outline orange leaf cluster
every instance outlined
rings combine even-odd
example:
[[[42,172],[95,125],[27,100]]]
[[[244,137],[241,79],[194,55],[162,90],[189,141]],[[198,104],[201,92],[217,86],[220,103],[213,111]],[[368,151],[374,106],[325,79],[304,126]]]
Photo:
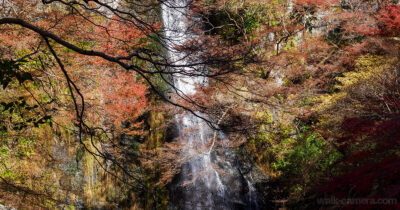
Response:
[[[106,112],[110,117],[111,121],[116,124],[120,124],[125,121],[135,121],[144,111],[148,107],[150,103],[146,98],[147,90],[147,86],[137,81],[135,73],[131,72],[115,72],[115,74],[107,78],[105,82],[104,86],[102,90],[105,98],[104,104],[104,108]],[[133,126],[138,126],[142,123],[138,122],[140,123],[133,124]]]

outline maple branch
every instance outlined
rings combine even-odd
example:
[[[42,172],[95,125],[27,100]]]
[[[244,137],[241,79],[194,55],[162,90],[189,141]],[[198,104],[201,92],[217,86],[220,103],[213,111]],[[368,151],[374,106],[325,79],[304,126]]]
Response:
[[[166,97],[160,92],[158,90],[156,86],[151,82],[150,78],[145,75],[145,73],[150,73],[132,65],[128,65],[120,60],[129,60],[135,56],[142,60],[151,61],[143,57],[135,54],[131,54],[130,56],[122,57],[114,57],[101,52],[90,50],[85,50],[74,45],[64,40],[56,35],[52,33],[39,28],[23,20],[16,18],[0,18],[0,25],[7,24],[12,24],[19,25],[23,27],[27,28],[37,33],[46,39],[49,38],[53,40],[57,43],[63,46],[75,51],[80,54],[90,56],[95,56],[100,57],[106,60],[120,65],[127,70],[132,69],[142,76],[156,93],[164,100],[169,103],[173,105],[181,108],[204,120],[211,126],[214,128],[216,128],[211,121],[195,113],[194,111],[187,107],[176,103],[170,100]],[[171,65],[171,67],[186,67],[189,65]],[[203,74],[199,75],[191,74],[189,76],[206,76]],[[159,73],[168,73],[163,71],[164,72],[156,72]],[[191,65],[197,65],[196,63]],[[160,62],[156,64],[161,64]],[[178,72],[181,74],[183,72]]]
[[[130,60],[133,56],[134,58],[135,54],[132,54],[128,56],[122,57],[114,57],[99,51],[87,50],[80,48],[68,42],[56,35],[48,31],[39,28],[21,19],[17,18],[1,18],[0,21],[0,25],[9,24],[19,25],[25,28],[27,28],[39,34],[43,37],[46,37],[51,39],[61,45],[77,52],[80,54],[90,56],[95,56],[100,57],[106,60],[119,64],[125,68],[131,67],[127,64],[122,62],[121,60]]]
[[[127,70],[133,70],[137,72],[142,72],[148,74],[179,74],[187,76],[195,76],[216,77],[225,74],[230,73],[230,71],[223,72],[219,72],[210,74],[205,71],[197,72],[189,72],[181,70],[175,71],[157,70],[159,71],[147,71],[134,65],[130,65],[122,61],[128,61],[135,57],[141,60],[146,61],[156,66],[162,66],[175,68],[192,67],[214,64],[235,62],[240,60],[243,58],[238,58],[234,59],[228,58],[225,60],[218,59],[201,61],[182,64],[175,64],[171,62],[159,62],[153,59],[145,57],[140,55],[140,53],[146,54],[146,51],[144,49],[134,52],[127,56],[112,56],[103,52],[96,51],[92,50],[86,50],[79,47],[46,30],[40,28],[24,20],[17,18],[0,18],[0,25],[11,24],[18,25],[31,30],[37,33],[43,37],[49,38],[53,40],[57,43],[80,54],[84,55],[89,56],[99,57],[111,62],[119,64],[122,67]]]
[[[225,111],[220,118],[217,123],[217,126],[219,126],[219,125],[225,117],[229,110],[233,108],[234,108],[235,105],[231,105],[233,106],[228,107]],[[214,130],[213,140],[208,152],[209,155],[213,149],[216,139],[217,135],[217,130]]]
[[[77,117],[79,121],[79,125],[80,129],[83,122],[84,106],[85,103],[83,95],[81,93],[75,84],[71,79],[63,64],[60,59],[57,55],[52,46],[51,46],[49,41],[48,38],[44,37],[44,39],[51,53],[55,59],[64,75],[67,81],[68,89],[70,90],[72,99],[73,99],[74,104],[76,112]],[[79,111],[79,107],[77,103],[76,98],[74,94],[74,88],[75,90],[81,98],[82,108],[80,113]]]

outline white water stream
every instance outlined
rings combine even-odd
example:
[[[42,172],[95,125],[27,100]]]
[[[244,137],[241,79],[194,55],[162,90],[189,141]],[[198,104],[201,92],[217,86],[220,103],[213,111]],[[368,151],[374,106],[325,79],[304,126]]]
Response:
[[[210,151],[210,141],[212,140],[214,131],[204,120],[192,114],[186,112],[176,116],[180,140],[183,145],[182,156],[188,160],[182,167],[181,176],[179,182],[182,189],[178,196],[179,204],[177,205],[179,209],[235,209],[229,202],[230,196],[233,188],[240,189],[241,187],[235,187],[235,183],[241,182],[239,181],[234,181],[227,186],[224,185],[220,175],[216,169],[216,163],[221,159]],[[176,46],[182,46],[188,41],[197,37],[190,29],[191,23],[197,19],[188,20],[187,15],[189,0],[168,0],[162,3],[162,14],[167,48],[168,58],[172,63],[184,67],[177,67],[170,70],[188,73],[198,73],[204,69],[200,66],[194,67],[187,66],[196,55],[189,55],[176,49]],[[174,85],[178,90],[177,94],[182,95],[191,95],[196,93],[196,87],[199,85],[207,85],[207,78],[199,76],[187,76],[180,74],[175,74],[174,79]],[[225,162],[224,170],[232,174],[238,174],[237,169],[228,162]],[[247,197],[241,192],[233,192],[238,197]],[[247,180],[245,182],[249,189],[253,190]],[[240,205],[247,206],[244,203],[239,201]],[[206,117],[200,113],[195,114]],[[244,185],[238,184],[236,186],[242,186]],[[236,178],[231,180],[240,180]]]
[[[182,169],[183,180],[182,185],[188,185],[189,192],[184,193],[184,209],[213,209],[216,204],[214,202],[215,196],[223,198],[224,196],[225,187],[221,181],[218,173],[214,168],[211,161],[211,155],[207,146],[213,135],[213,130],[201,119],[189,113],[185,113],[176,116],[181,140],[184,144],[183,155],[188,158],[188,165]],[[179,46],[185,44],[185,42],[196,37],[194,34],[189,31],[188,22],[186,14],[189,1],[183,0],[169,0],[162,5],[162,12],[166,39],[169,47],[168,54],[170,61],[177,65],[184,65],[189,64],[188,58],[191,56],[174,49],[174,46]],[[198,77],[179,75],[175,75],[174,80],[175,87],[182,92],[178,94],[191,95],[196,93],[196,86],[200,84],[207,84],[207,79],[203,77]],[[175,68],[175,70],[187,72],[196,72],[196,68],[189,67]],[[195,114],[201,115],[200,112]]]

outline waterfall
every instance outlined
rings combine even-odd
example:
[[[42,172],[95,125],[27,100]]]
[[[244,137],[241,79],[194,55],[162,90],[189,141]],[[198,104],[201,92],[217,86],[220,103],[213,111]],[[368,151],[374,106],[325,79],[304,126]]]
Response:
[[[209,147],[210,141],[213,137],[214,130],[202,119],[190,113],[186,112],[176,116],[176,120],[179,132],[180,140],[183,145],[182,155],[188,160],[183,165],[179,180],[178,188],[179,193],[174,193],[177,208],[182,209],[234,209],[231,203],[234,197],[246,197],[245,193],[238,190],[232,194],[232,188],[235,186],[241,186],[241,183],[237,184],[237,180],[243,181],[243,177],[238,178],[235,168],[227,161],[222,160],[215,152],[210,151]],[[168,58],[173,64],[183,66],[190,64],[190,60],[194,55],[188,55],[176,49],[175,46],[180,46],[189,40],[198,37],[190,31],[190,22],[186,17],[189,1],[187,0],[167,0],[162,3],[162,14],[167,48]],[[177,94],[182,96],[195,94],[197,85],[207,85],[207,78],[199,76],[187,76],[184,74],[175,74],[174,79],[174,85],[178,89]],[[176,71],[188,73],[197,73],[205,69],[202,67],[186,67],[173,68],[172,71]],[[216,169],[218,165],[223,165],[224,174],[235,174],[236,176],[230,176],[233,181],[229,181],[226,177],[222,177]],[[236,198],[237,203],[243,206],[247,206],[240,201]],[[196,112],[197,115],[207,118],[202,113]],[[228,184],[233,184],[233,186],[225,186]],[[223,179],[228,180],[224,182]],[[243,182],[247,185],[246,181]]]

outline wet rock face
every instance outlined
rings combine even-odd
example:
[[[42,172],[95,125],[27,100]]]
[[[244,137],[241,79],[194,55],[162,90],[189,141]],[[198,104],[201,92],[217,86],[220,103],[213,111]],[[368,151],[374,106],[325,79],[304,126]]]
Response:
[[[169,186],[171,202],[170,209],[193,209],[234,210],[273,209],[273,205],[264,198],[268,195],[266,186],[267,180],[265,176],[259,171],[251,167],[251,163],[245,163],[238,161],[236,155],[229,151],[220,149],[211,153],[211,161],[219,175],[222,186],[224,186],[223,192],[216,186],[209,186],[203,179],[199,178],[199,174],[192,174],[191,166],[194,162],[182,164],[182,172],[175,177]],[[188,160],[192,162],[197,160]]]
[[[196,155],[183,164],[182,167],[181,173],[176,176],[171,186],[171,202],[179,209],[231,209],[231,207],[226,199],[226,186],[221,182],[220,175],[208,164],[203,163],[209,163],[211,155]]]
[[[186,184],[181,180],[186,180],[187,176],[182,176],[181,174],[177,176],[177,180],[171,188],[171,201],[176,209],[213,209],[217,210],[236,209],[243,209],[244,204],[241,200],[237,199],[238,197],[235,199],[226,192],[220,193],[222,192],[215,188],[209,188],[205,182],[201,180],[197,180],[193,183]],[[184,170],[190,169],[186,166],[183,166]],[[236,184],[231,188],[237,188]]]
[[[171,142],[175,139],[179,137],[179,130],[178,126],[174,123],[169,123],[168,125],[167,123],[166,134],[166,138],[165,136],[166,142]]]
[[[221,149],[218,155],[221,169],[228,172],[221,176],[221,178],[224,185],[229,187],[226,196],[228,201],[231,205],[233,209],[260,210],[265,209],[274,209],[274,206],[270,200],[269,196],[270,196],[268,184],[268,177],[251,162],[245,158],[239,156],[228,149]]]
[[[237,154],[237,166],[241,174],[248,183],[249,188],[248,197],[247,195],[249,209],[260,209],[258,210],[276,209],[274,204],[272,201],[276,198],[273,194],[272,189],[271,182],[267,175],[258,168],[252,160],[245,156],[245,154]]]

